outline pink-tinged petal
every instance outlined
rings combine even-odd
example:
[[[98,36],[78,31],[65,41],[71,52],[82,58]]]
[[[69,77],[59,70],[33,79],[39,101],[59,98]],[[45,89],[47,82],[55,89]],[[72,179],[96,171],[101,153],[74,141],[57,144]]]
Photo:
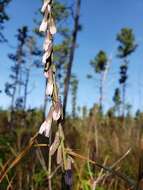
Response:
[[[48,47],[48,49],[44,54],[42,59],[42,63],[45,64],[46,64],[47,60],[50,56],[52,52],[53,47],[51,42]]]
[[[48,113],[48,117],[47,115],[46,121],[51,120],[52,120],[53,107],[54,106],[51,106],[49,112]]]
[[[52,40],[48,39],[46,39],[43,45],[43,49],[45,52],[49,50],[49,46],[51,49]]]
[[[48,77],[48,72],[44,72],[44,75],[47,79]]]
[[[42,59],[42,63],[45,64],[46,64],[46,59],[47,61],[46,57],[47,57],[46,53],[44,53]]]
[[[43,135],[41,134],[43,134],[47,137],[49,137],[51,127],[52,121],[53,120],[47,120],[49,121],[44,121],[41,126],[39,130],[39,134]]]
[[[57,119],[58,121],[61,115],[61,113],[60,109],[57,113],[54,109],[53,114],[53,120],[57,121]]]
[[[44,18],[40,26],[39,31],[40,32],[46,32],[46,31],[48,27],[48,23]]]
[[[45,130],[46,125],[46,121],[44,121],[40,127],[39,132],[39,134],[43,134]]]
[[[53,72],[51,68],[49,68],[48,72],[47,70],[48,75],[47,73],[48,79],[48,81],[46,89],[46,95],[50,95],[50,97],[53,93],[53,87],[54,89],[53,80]]]
[[[49,23],[49,30],[52,35],[54,35],[57,31],[54,20],[51,16]]]
[[[55,104],[53,112],[53,120],[57,121],[58,120],[60,119],[62,112],[62,105],[60,101],[59,101]]]
[[[42,32],[46,32],[48,28],[48,11],[46,11],[44,15],[44,17],[40,26],[39,31]]]
[[[50,13],[51,8],[49,4],[51,0],[47,0],[45,1],[44,2],[44,3],[41,9],[41,11],[43,14],[48,6],[48,10]],[[50,8],[49,9],[49,7],[50,7]]]
[[[47,95],[51,96],[53,93],[53,83],[48,82],[47,84],[46,91],[46,95],[49,96]]]
[[[48,4],[47,8],[49,13],[51,13],[51,6]]]

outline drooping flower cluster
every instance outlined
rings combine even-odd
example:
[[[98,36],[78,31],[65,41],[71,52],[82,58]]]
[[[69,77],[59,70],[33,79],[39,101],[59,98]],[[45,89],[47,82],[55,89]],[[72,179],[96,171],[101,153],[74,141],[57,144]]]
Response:
[[[44,52],[42,62],[44,65],[44,75],[47,80],[48,80],[46,90],[46,95],[51,97],[53,103],[49,111],[48,115],[46,119],[42,124],[39,131],[40,134],[44,134],[47,137],[49,137],[50,132],[52,123],[52,120],[58,121],[62,115],[62,106],[60,100],[58,96],[58,92],[57,87],[55,81],[55,67],[52,63],[53,53],[53,36],[56,32],[56,28],[54,20],[52,15],[51,8],[52,1],[50,0],[45,0],[43,5],[41,11],[44,15],[44,17],[39,29],[40,32],[44,32],[46,35],[45,40],[43,46],[43,50]]]
[[[55,135],[55,139],[50,147],[49,155],[51,156],[55,154],[56,151],[57,155],[57,164],[62,164],[62,168],[66,169],[65,170],[65,182],[66,184],[66,180],[68,185],[70,185],[72,180],[71,177],[71,165],[73,162],[73,160],[70,155],[68,155],[64,146],[64,135],[61,123],[61,121],[63,118],[63,111],[61,102],[59,97],[58,90],[55,79],[55,70],[56,72],[55,66],[53,63],[53,37],[56,32],[56,28],[54,20],[52,14],[52,0],[44,0],[44,3],[42,7],[41,11],[44,15],[44,17],[39,29],[39,31],[45,33],[45,40],[43,46],[44,53],[43,56],[42,62],[44,65],[44,75],[47,80],[46,95],[51,97],[52,101],[52,105],[50,109],[47,117],[40,127],[39,132],[39,134],[44,135],[49,138],[53,120],[54,121],[57,121],[58,127],[58,129]]]

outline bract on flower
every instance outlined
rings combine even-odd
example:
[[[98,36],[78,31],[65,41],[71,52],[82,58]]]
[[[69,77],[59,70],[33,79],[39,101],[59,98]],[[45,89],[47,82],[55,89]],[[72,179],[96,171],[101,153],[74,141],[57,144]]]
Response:
[[[54,155],[54,154],[58,148],[60,144],[60,138],[59,133],[57,130],[54,141],[51,146],[50,149],[50,155]]]
[[[62,151],[62,147],[61,144],[58,148],[57,153],[57,160],[56,158],[57,164],[61,164],[62,160],[63,162]]]

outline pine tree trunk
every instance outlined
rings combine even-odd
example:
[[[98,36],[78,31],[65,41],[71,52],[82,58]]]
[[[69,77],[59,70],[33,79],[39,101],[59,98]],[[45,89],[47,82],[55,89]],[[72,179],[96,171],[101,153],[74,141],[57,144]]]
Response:
[[[122,116],[124,119],[125,115],[125,103],[126,89],[126,82],[125,82],[122,87]]]
[[[26,79],[25,83],[24,96],[24,106],[23,107],[25,111],[26,108],[27,99],[28,89],[28,85],[29,81],[30,71],[28,68],[26,71]]]
[[[65,77],[64,92],[63,108],[63,114],[65,117],[66,113],[67,101],[69,88],[71,76],[71,72],[74,58],[74,55],[76,47],[77,36],[79,29],[79,24],[80,12],[81,0],[76,0],[76,8],[74,22],[74,29],[72,35],[72,39],[70,51],[69,60],[67,68],[66,79]]]
[[[100,110],[101,114],[103,110],[103,73],[101,73],[100,80],[100,87],[99,91],[100,95],[99,102]]]
[[[125,110],[126,98],[126,93],[127,81],[126,80],[128,79],[126,79],[124,83],[123,82],[122,91],[122,116],[124,121],[125,114]],[[126,58],[124,61],[125,63],[125,65],[128,69],[128,62]],[[127,73],[126,72],[126,77],[127,77]]]
[[[19,71],[19,64],[16,71],[15,84],[13,90],[12,98],[11,105],[11,119],[10,124],[11,122],[11,127],[13,127],[14,119],[14,113],[15,99],[17,88],[18,81]],[[17,64],[18,63],[15,63],[15,67]]]

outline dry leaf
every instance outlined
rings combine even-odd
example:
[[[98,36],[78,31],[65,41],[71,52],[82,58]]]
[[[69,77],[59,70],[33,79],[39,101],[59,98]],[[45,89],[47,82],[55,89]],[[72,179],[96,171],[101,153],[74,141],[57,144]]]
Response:
[[[62,162],[62,149],[61,144],[58,148],[57,153],[57,164],[61,164]]]
[[[54,155],[54,154],[58,148],[60,144],[60,138],[59,133],[57,130],[56,135],[54,141],[50,148],[50,152],[51,156]]]
[[[52,68],[53,73],[57,72],[56,71],[56,67],[55,64],[52,64],[51,68]]]
[[[72,164],[74,163],[74,161],[72,157],[68,155],[67,159],[66,160],[66,168],[64,169],[69,170],[73,169],[72,168]]]
[[[58,128],[59,126],[59,132],[60,138],[64,140],[65,138],[64,139],[64,134],[63,129],[61,124],[59,124]]]

